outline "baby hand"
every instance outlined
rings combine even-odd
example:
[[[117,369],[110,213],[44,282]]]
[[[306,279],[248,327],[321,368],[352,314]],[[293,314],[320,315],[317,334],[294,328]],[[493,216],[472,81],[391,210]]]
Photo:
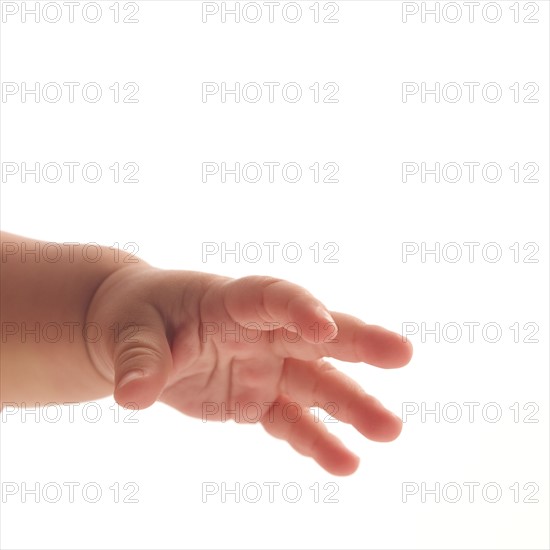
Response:
[[[368,439],[388,442],[398,436],[402,427],[401,420],[386,409],[352,380],[322,358],[329,357],[351,362],[363,362],[383,368],[397,368],[409,363],[413,348],[397,334],[342,313],[330,312],[306,290],[289,282],[271,277],[253,276],[235,279],[197,272],[160,270],[148,266],[123,268],[109,277],[97,291],[88,310],[88,322],[99,323],[103,334],[110,334],[110,338],[87,344],[92,361],[98,370],[114,384],[114,397],[121,406],[131,403],[144,409],[159,400],[190,416],[222,420],[233,415],[238,422],[260,422],[271,435],[286,440],[299,453],[313,458],[324,468],[334,475],[349,475],[357,469],[359,460],[310,413],[310,406],[323,407],[338,420],[351,424]],[[297,415],[296,406],[303,408]]]

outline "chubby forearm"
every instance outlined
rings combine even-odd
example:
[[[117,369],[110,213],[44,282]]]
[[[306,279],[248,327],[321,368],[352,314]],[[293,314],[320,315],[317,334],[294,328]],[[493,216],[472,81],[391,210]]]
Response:
[[[140,260],[121,254],[118,261],[111,248],[103,248],[96,262],[80,250],[72,257],[69,247],[60,247],[61,255],[51,262],[47,251],[36,258],[21,251],[47,245],[43,242],[2,234],[1,314],[2,328],[1,386],[2,402],[30,406],[91,400],[112,394],[118,405],[144,409],[159,400],[190,416],[204,419],[204,405],[209,404],[217,410],[236,411],[251,404],[260,413],[251,419],[237,413],[236,422],[259,422],[275,437],[286,440],[300,453],[312,457],[331,474],[348,475],[356,469],[360,460],[306,410],[320,405],[341,421],[353,424],[364,436],[375,441],[392,441],[401,431],[402,421],[324,358],[331,357],[341,361],[372,364],[385,369],[399,368],[410,361],[413,347],[402,336],[344,313],[332,311],[304,288],[284,280],[267,276],[249,276],[237,279],[205,273],[157,269]],[[290,421],[284,413],[288,403],[304,413]]]
[[[134,269],[146,263],[121,251],[89,244],[84,254],[84,245],[53,243],[1,232],[1,245],[0,313],[2,330],[1,349],[0,399],[2,404],[13,403],[23,406],[33,406],[50,402],[62,403],[89,400],[106,396],[112,393],[112,386],[96,369],[90,360],[86,342],[108,337],[93,323],[87,323],[86,317],[88,306],[98,288],[111,274],[120,269]]]

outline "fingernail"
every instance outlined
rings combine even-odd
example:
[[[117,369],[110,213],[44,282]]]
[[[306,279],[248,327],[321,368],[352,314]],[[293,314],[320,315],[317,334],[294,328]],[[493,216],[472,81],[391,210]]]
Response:
[[[126,372],[120,380],[117,385],[117,389],[119,389],[131,382],[137,379],[144,377],[144,371],[140,369],[134,369]]]
[[[320,306],[318,306],[315,310],[315,316],[320,319],[326,320],[326,321],[335,325],[337,325],[336,324],[333,318],[330,314],[324,307]]]
[[[330,314],[324,307],[319,306],[316,310],[316,317],[323,321],[320,328],[323,332],[323,341],[326,342],[337,341],[338,327],[332,316]]]

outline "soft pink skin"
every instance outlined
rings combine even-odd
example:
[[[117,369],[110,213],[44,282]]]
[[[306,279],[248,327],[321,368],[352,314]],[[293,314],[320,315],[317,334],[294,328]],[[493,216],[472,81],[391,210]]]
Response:
[[[227,410],[244,409],[248,403],[257,403],[264,411],[261,421],[265,429],[274,436],[286,440],[300,453],[314,458],[323,468],[335,475],[349,475],[357,469],[359,461],[321,422],[315,422],[308,408],[315,404],[337,403],[336,419],[353,424],[364,436],[377,441],[390,441],[398,436],[402,427],[401,420],[385,409],[377,400],[363,392],[359,385],[325,361],[322,357],[333,357],[344,361],[365,362],[384,368],[401,367],[410,361],[412,347],[399,336],[380,327],[367,325],[352,316],[331,312],[338,328],[336,341],[327,340],[334,330],[330,324],[318,339],[318,343],[301,340],[293,344],[294,335],[283,332],[282,328],[257,332],[240,333],[239,343],[231,333],[222,338],[221,326],[234,330],[237,325],[255,322],[261,327],[269,328],[268,323],[280,323],[274,327],[294,322],[301,327],[308,327],[317,321],[323,328],[328,322],[314,313],[319,301],[302,288],[288,282],[268,277],[247,277],[236,280],[201,273],[151,270],[140,272],[117,272],[100,288],[92,302],[88,318],[106,327],[115,320],[130,320],[141,328],[128,339],[140,342],[122,342],[118,344],[90,346],[91,354],[107,376],[114,376],[116,401],[121,404],[135,402],[141,409],[159,400],[190,416],[215,418],[214,414],[204,415],[217,407],[205,408],[205,404],[224,404]],[[287,421],[291,414],[282,415],[284,404],[291,401],[301,404],[304,409],[299,422]],[[124,374],[137,368],[145,375],[119,387]],[[214,335],[204,333],[205,326],[219,328]],[[315,340],[313,333],[303,329],[301,333]]]
[[[357,469],[360,460],[309,413],[309,406],[335,403],[338,410],[327,406],[327,411],[341,421],[350,423],[368,439],[388,442],[398,436],[402,427],[401,420],[362,390],[360,386],[322,358],[329,357],[352,362],[363,362],[384,368],[402,367],[410,361],[413,349],[401,336],[342,313],[330,312],[337,328],[327,322],[325,307],[305,289],[283,280],[257,276],[234,279],[199,272],[158,270],[140,260],[139,264],[120,264],[113,269],[85,264],[80,267],[83,272],[98,268],[97,284],[85,287],[81,293],[91,295],[80,315],[88,322],[99,323],[105,336],[96,343],[85,342],[90,360],[83,358],[81,346],[65,346],[62,351],[83,363],[80,377],[85,377],[90,399],[114,392],[115,400],[122,405],[132,403],[143,409],[159,400],[188,415],[200,418],[217,406],[232,410],[256,402],[263,410],[261,421],[265,429],[274,436],[288,441],[299,453],[313,458],[333,475],[349,475]],[[78,374],[66,380],[65,400],[86,399]],[[297,401],[303,408],[300,420],[292,422],[282,415],[284,404]],[[223,339],[221,327],[231,330],[254,322],[267,330],[241,332],[238,343],[229,332]],[[294,335],[279,327],[296,322],[303,336],[293,343]],[[16,392],[3,391],[2,402],[5,394],[24,402],[25,388],[20,383]],[[52,398],[42,390],[29,393],[28,403],[37,394],[43,404]],[[127,333],[121,332],[115,342],[112,325],[131,326]],[[3,278],[3,286],[18,285],[18,278]],[[123,376],[132,371],[140,375],[123,384]],[[315,323],[322,327],[316,339],[309,327]],[[26,319],[34,318],[32,310],[27,308]],[[11,353],[11,365],[17,360],[17,353]],[[48,370],[55,377],[56,367],[49,365]],[[37,312],[36,318],[45,319],[43,312]],[[54,276],[64,276],[61,268]],[[277,323],[271,330],[267,323]],[[25,369],[25,361],[17,370]]]

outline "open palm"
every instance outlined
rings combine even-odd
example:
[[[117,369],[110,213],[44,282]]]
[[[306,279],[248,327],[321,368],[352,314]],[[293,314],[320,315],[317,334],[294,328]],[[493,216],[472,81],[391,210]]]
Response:
[[[257,276],[234,279],[196,272],[150,270],[123,270],[101,287],[90,307],[90,318],[106,327],[120,327],[115,336],[88,347],[98,369],[115,380],[115,399],[122,405],[132,402],[144,409],[158,399],[188,415],[209,420],[234,420],[238,422],[260,422],[271,435],[287,440],[300,454],[312,457],[329,472],[338,475],[350,474],[357,468],[359,460],[310,411],[310,407],[320,407],[339,420],[351,424],[367,438],[377,441],[392,441],[401,431],[401,420],[386,409],[351,379],[322,358],[331,357],[344,361],[368,363],[382,368],[393,368],[405,365],[411,359],[412,347],[398,335],[377,326],[368,325],[349,315],[327,311],[321,303],[303,288],[283,280]]]

